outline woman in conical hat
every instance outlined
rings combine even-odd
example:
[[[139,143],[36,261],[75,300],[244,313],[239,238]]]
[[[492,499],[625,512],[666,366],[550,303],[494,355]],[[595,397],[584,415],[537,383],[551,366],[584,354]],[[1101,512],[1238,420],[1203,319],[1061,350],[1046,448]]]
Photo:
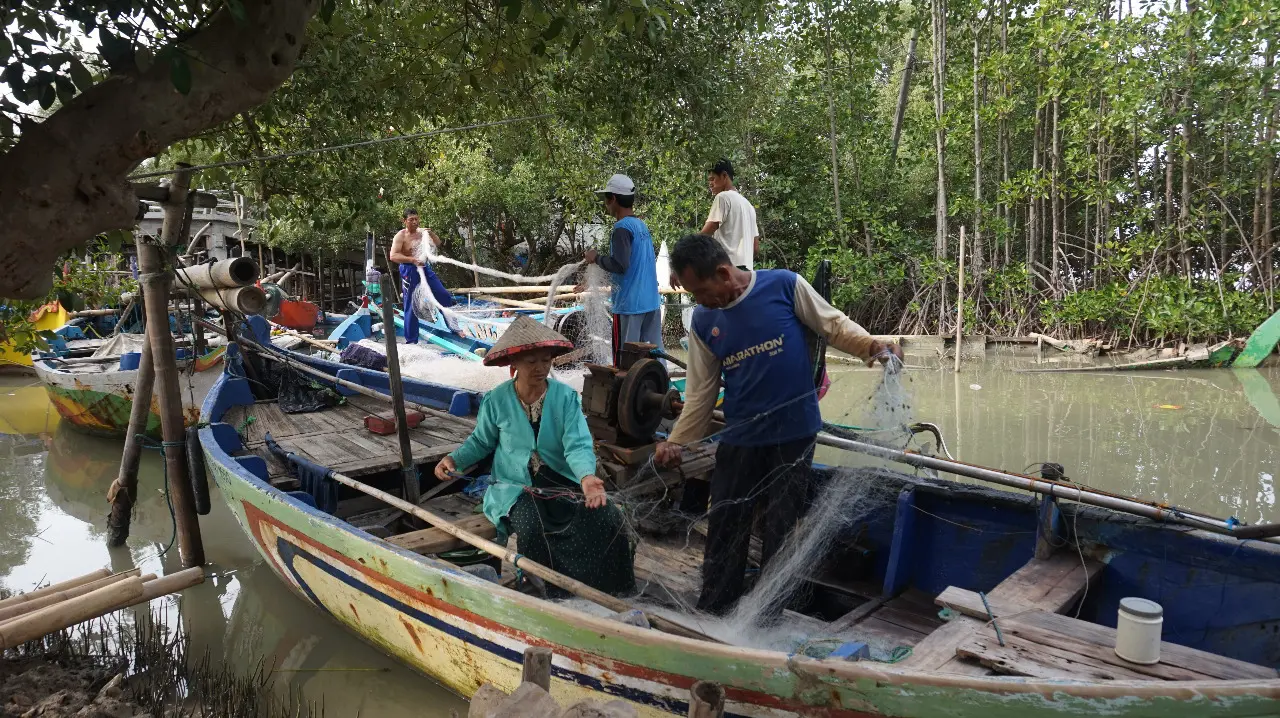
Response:
[[[553,359],[574,349],[572,343],[553,330],[523,315],[510,325],[484,359],[486,366],[512,366],[513,378],[487,393],[480,407],[476,428],[460,447],[440,461],[434,473],[441,481],[492,456],[491,482],[484,495],[483,512],[498,529],[498,542],[504,544],[510,535],[516,535],[519,554],[605,592],[622,594],[634,591],[634,546],[620,510],[607,500],[602,480],[597,477],[593,444],[577,391],[550,376]]]

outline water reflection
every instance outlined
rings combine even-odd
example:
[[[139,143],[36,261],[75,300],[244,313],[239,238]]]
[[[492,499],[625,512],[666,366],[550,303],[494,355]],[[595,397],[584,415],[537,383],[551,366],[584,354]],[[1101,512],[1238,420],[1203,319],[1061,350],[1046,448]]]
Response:
[[[944,369],[910,370],[905,382],[912,396],[914,419],[938,423],[954,456],[969,462],[1021,472],[1041,462],[1061,463],[1070,478],[1096,487],[1254,522],[1280,520],[1272,478],[1280,455],[1280,369],[1090,373],[1018,373],[1010,361],[991,362],[966,364],[959,375]],[[855,424],[870,415],[866,401],[880,378],[877,371],[833,367],[833,389],[822,404],[827,419]],[[826,460],[842,460],[824,452]]]
[[[451,709],[466,714],[465,701],[361,641],[327,616],[290,592],[260,559],[219,497],[213,496],[213,511],[200,519],[208,561],[208,581],[179,595],[154,600],[149,609],[170,625],[189,632],[195,657],[207,653],[212,663],[249,675],[260,667],[270,670],[276,690],[322,705],[330,716],[447,716]],[[163,465],[157,453],[144,452],[139,473],[139,499],[127,547],[108,551],[105,545],[107,512],[106,491],[117,472],[122,446],[118,441],[85,436],[53,423],[36,425],[29,417],[44,410],[43,390],[26,392],[28,382],[14,383],[0,384],[0,396],[22,390],[21,406],[0,400],[0,405],[0,492],[0,587],[26,591],[39,583],[62,580],[103,567],[118,571],[140,566],[143,572],[166,573],[181,569],[177,548],[164,553],[172,538],[172,523],[163,492]],[[24,451],[6,450],[21,445]]]

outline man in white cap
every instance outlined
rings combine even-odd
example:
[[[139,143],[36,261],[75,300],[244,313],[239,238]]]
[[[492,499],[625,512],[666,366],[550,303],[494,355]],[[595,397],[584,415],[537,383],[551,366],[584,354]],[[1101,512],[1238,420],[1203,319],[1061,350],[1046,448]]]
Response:
[[[584,259],[589,263],[594,263],[612,274],[613,349],[615,366],[619,361],[622,345],[627,342],[647,342],[662,348],[660,300],[656,275],[656,260],[650,232],[644,222],[634,216],[635,185],[627,175],[614,174],[604,188],[595,193],[605,202],[605,211],[615,218],[609,255],[601,255],[593,248],[586,251]]]

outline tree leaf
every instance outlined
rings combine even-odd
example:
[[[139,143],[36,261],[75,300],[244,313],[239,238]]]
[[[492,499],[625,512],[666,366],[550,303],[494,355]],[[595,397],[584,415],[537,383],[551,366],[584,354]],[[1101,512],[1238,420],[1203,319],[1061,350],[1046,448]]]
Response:
[[[6,34],[0,34],[0,63],[7,63],[13,48],[11,43]]]
[[[508,22],[515,22],[520,16],[522,8],[522,4],[521,0],[501,0],[500,4],[506,9],[506,18]]]
[[[171,70],[170,74],[171,80],[174,86],[181,94],[185,95],[189,94],[192,86],[192,75],[190,66],[185,55],[175,51],[171,57],[170,66]]]
[[[132,44],[127,40],[115,35],[105,28],[99,28],[100,53],[108,65],[115,66],[121,64],[132,56],[133,51]]]
[[[59,74],[55,79],[55,87],[58,100],[65,105],[76,96],[76,88],[70,79]]]
[[[547,29],[542,33],[542,37],[548,41],[554,40],[563,30],[567,20],[562,16],[553,19]]]
[[[50,82],[41,86],[39,93],[38,101],[41,108],[47,110],[54,104],[57,99],[57,94],[53,83]]]
[[[77,57],[71,61],[69,73],[72,80],[77,88],[82,92],[86,90],[94,84],[94,80],[92,74]]]
[[[247,15],[243,4],[241,0],[225,0],[225,5],[235,21],[239,23],[244,23],[247,19]]]

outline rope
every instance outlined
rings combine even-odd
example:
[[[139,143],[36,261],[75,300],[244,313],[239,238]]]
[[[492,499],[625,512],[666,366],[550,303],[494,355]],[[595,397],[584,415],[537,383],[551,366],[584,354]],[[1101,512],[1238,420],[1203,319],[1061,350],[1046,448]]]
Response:
[[[162,458],[162,465],[164,469],[164,492],[167,506],[171,520],[171,538],[168,544],[158,556],[164,557],[172,547],[176,539],[176,514],[174,510],[170,493],[169,478],[167,466],[166,448],[175,447],[185,447],[186,441],[163,441],[157,442],[142,434],[138,434],[134,436],[142,448],[159,451]]]
[[[242,166],[255,163],[302,156],[308,156],[333,151],[378,145],[390,142],[420,139],[437,135],[469,130],[498,126],[514,123],[551,117],[551,112],[537,115],[520,117],[411,134],[367,140],[344,144],[255,157],[239,160],[233,160],[182,168],[182,171],[191,172],[207,169]],[[167,169],[132,175],[126,178],[131,181],[173,175],[176,169]]]

